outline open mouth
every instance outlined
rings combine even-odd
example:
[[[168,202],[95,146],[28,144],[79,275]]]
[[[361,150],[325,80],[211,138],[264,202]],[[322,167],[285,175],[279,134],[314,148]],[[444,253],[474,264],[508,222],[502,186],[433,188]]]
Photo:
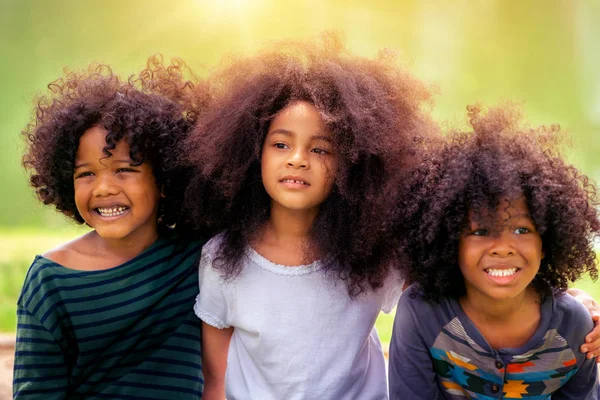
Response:
[[[113,207],[103,207],[95,208],[94,211],[98,214],[103,217],[117,217],[126,214],[129,209],[129,207],[123,206],[115,206]]]
[[[284,179],[280,181],[281,183],[294,184],[307,186],[311,186],[306,182],[301,180],[288,179]]]
[[[489,269],[485,269],[485,272],[489,274],[490,276],[495,277],[506,277],[514,275],[519,269],[520,268],[499,269],[487,268]]]

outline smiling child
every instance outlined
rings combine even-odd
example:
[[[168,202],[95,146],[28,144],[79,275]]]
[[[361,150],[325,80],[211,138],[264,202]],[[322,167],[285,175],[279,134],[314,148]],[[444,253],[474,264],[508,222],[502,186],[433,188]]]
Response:
[[[444,147],[415,174],[414,194],[406,201],[414,201],[418,211],[402,226],[409,278],[413,284],[399,302],[390,349],[389,377],[391,399],[550,399],[597,399],[597,365],[591,354],[587,358],[578,348],[593,327],[592,319],[583,305],[565,293],[568,284],[586,273],[597,276],[593,243],[600,231],[594,184],[572,166],[565,163],[556,150],[557,128],[532,130],[519,127],[515,109],[507,106],[481,114],[478,108],[471,107],[469,117],[475,132],[455,134]]]
[[[27,142],[23,163],[32,172],[30,180],[42,203],[51,205],[78,223],[86,223],[92,231],[35,258],[27,274],[18,303],[18,320],[13,389],[16,399],[134,398],[195,399],[201,398],[203,385],[200,349],[200,324],[189,306],[198,293],[196,270],[202,243],[192,239],[181,217],[180,205],[189,174],[185,169],[173,167],[178,142],[186,136],[195,122],[196,110],[187,99],[191,99],[192,82],[184,79],[185,65],[178,61],[166,67],[160,58],[152,57],[139,77],[122,80],[105,65],[92,65],[87,71],[70,73],[49,85],[50,93],[38,100],[34,121],[24,132]]]

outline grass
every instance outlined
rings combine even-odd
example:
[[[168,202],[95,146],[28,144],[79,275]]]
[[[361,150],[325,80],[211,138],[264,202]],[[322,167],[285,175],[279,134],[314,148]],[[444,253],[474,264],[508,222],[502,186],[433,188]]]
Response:
[[[0,241],[3,247],[0,253],[0,304],[0,332],[14,332],[16,328],[16,304],[25,275],[35,255],[40,254],[85,232],[84,228],[62,228],[52,232],[46,231],[13,229],[0,229]],[[388,344],[391,337],[394,312],[387,314],[381,313],[377,320],[376,324],[382,343]],[[590,293],[596,300],[600,300],[600,284],[589,279],[583,279],[573,285]]]

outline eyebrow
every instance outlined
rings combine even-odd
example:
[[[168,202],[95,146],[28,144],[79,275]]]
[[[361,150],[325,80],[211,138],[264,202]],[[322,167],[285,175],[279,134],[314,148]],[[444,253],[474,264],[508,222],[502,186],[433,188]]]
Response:
[[[129,159],[119,159],[114,161],[116,162],[114,163],[123,163],[131,165],[133,164],[133,160]],[[77,169],[89,166],[91,164],[89,163],[83,163],[81,164],[75,164],[74,169]]]
[[[518,213],[514,215],[511,215],[511,218],[527,218],[532,219],[532,216],[528,213]]]
[[[284,129],[278,129],[268,133],[269,135],[278,134],[282,134],[288,136],[293,136],[295,135],[293,131],[291,131]],[[321,140],[329,142],[333,142],[332,141],[328,136],[320,135],[313,135],[312,137],[311,135],[311,140]]]

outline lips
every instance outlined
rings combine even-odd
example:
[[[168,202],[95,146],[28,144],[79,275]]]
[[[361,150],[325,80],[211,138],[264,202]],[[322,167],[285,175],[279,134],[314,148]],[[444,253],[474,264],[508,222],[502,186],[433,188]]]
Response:
[[[495,283],[500,285],[507,284],[511,283],[519,274],[522,269],[513,265],[494,265],[483,269],[489,279]]]
[[[279,181],[279,182],[284,184],[298,186],[310,186],[310,183],[305,180],[304,178],[296,176],[286,176]]]
[[[492,276],[497,277],[513,276],[519,269],[517,268],[497,269],[493,268],[487,268],[489,269],[485,269],[485,272]]]
[[[125,214],[129,211],[129,207],[122,205],[106,205],[108,206],[97,207],[93,209],[95,213],[103,217],[117,217],[121,216]]]

